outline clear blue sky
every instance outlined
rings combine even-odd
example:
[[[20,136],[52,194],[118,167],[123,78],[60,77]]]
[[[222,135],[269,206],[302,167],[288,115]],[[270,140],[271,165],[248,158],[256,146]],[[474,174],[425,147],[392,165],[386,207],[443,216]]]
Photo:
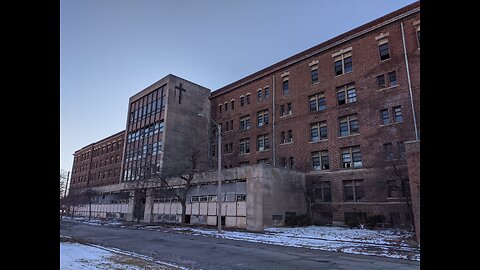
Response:
[[[73,153],[80,148],[123,130],[125,125],[129,97],[170,73],[209,88],[213,91],[270,65],[361,25],[414,2],[413,0],[294,0],[289,1],[273,0],[243,0],[239,1],[217,0],[151,0],[60,0],[60,87],[61,105],[60,168],[70,171],[72,167]]]

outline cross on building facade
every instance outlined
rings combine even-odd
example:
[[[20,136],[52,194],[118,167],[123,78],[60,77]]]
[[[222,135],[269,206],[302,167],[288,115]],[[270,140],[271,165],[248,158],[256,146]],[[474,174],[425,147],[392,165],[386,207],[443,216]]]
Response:
[[[185,90],[183,87],[181,82],[179,86],[174,86],[176,87],[174,88],[179,90],[179,104],[181,104],[182,98],[182,91],[185,92],[186,92],[186,88]]]

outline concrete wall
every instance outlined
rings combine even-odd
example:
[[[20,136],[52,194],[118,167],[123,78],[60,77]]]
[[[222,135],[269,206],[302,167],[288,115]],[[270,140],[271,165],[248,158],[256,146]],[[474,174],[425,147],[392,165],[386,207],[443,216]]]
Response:
[[[247,183],[247,220],[246,229],[253,231],[263,231],[264,228],[272,226],[281,226],[285,225],[285,216],[286,212],[293,212],[297,215],[306,213],[305,188],[305,174],[280,168],[273,167],[263,164],[255,165],[237,168],[243,170],[246,175]]]
[[[163,167],[166,175],[174,175],[183,170],[190,169],[192,165],[189,160],[191,156],[193,147],[201,151],[200,152],[197,169],[206,169],[208,164],[208,137],[210,113],[209,89],[180,78],[170,74],[168,77],[168,92],[167,96],[168,100],[166,107],[164,139],[164,162]],[[183,89],[181,103],[179,103],[179,90],[175,88],[180,86],[181,83]],[[197,114],[205,115],[203,117]]]
[[[257,164],[243,167],[238,167],[221,171],[222,188],[222,214],[225,218],[225,227],[245,228],[251,231],[262,231],[265,227],[285,225],[285,212],[292,212],[297,215],[306,214],[305,187],[305,174],[298,172],[270,166],[263,164]],[[181,214],[181,204],[175,201],[163,201],[147,194],[143,222],[152,222],[165,221],[179,223]],[[186,214],[190,216],[192,224],[216,225],[217,206],[215,200],[203,202],[187,202]],[[187,197],[215,195],[218,181],[217,172],[212,171],[197,175],[193,182],[194,186],[189,192]],[[135,183],[126,182],[121,184],[101,187],[94,189],[99,192],[115,192],[122,191],[129,192],[129,201],[124,207],[125,219],[131,221],[133,217],[134,204],[136,192],[132,191],[135,187]],[[169,179],[171,186],[182,184],[178,178]],[[246,194],[246,200],[237,200],[235,194]],[[148,187],[160,186],[159,182],[151,182]],[[226,201],[223,199],[226,193]]]

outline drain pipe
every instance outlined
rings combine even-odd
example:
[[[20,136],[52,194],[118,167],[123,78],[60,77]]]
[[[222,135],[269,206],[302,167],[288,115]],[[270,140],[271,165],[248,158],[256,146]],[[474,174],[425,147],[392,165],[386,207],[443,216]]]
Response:
[[[412,110],[413,119],[415,132],[415,136],[417,141],[419,140],[418,132],[417,128],[416,115],[413,101],[413,97],[411,84],[410,73],[409,69],[407,53],[406,48],[405,38],[404,31],[403,22],[401,22],[401,26],[402,34],[403,45],[405,60],[406,68],[408,83],[410,98],[410,99]]]
[[[273,161],[273,165],[275,168],[276,164],[276,156],[275,137],[275,116],[276,112],[275,107],[275,74],[273,74],[272,77],[273,77],[272,92],[272,103],[273,101],[272,110],[272,143]]]

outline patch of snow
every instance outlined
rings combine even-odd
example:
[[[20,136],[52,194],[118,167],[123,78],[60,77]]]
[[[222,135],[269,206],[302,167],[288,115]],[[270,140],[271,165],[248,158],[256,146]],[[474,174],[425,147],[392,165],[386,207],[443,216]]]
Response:
[[[116,263],[109,259],[116,254],[126,255],[132,257],[138,258],[143,260],[166,266],[170,269],[172,268],[184,270],[189,270],[188,268],[182,267],[169,263],[158,261],[150,257],[130,252],[115,248],[110,248],[97,245],[85,245],[77,243],[65,242],[60,242],[60,269],[65,270],[91,270],[110,269],[133,270],[140,270],[144,269],[143,267]]]
[[[238,240],[295,247],[299,247],[329,251],[349,253],[365,255],[372,255],[413,260],[420,261],[420,257],[419,250],[409,246],[405,243],[397,244],[392,244],[402,241],[402,235],[411,236],[412,234],[394,230],[380,230],[352,229],[337,227],[308,226],[310,227],[298,227],[294,228],[278,227],[265,229],[265,233],[257,233],[233,231],[224,231],[220,235],[216,230],[191,228],[191,229],[178,228],[176,231],[186,233],[190,230],[195,235],[206,235],[228,239]]]
[[[112,253],[104,250],[80,244],[76,243],[60,242],[60,269],[65,270],[91,270],[102,269],[101,266],[104,265],[107,258],[113,255]],[[137,269],[133,268],[129,268],[132,269]]]
[[[365,255],[372,255],[413,260],[420,261],[420,248],[416,246],[410,246],[406,240],[414,238],[414,233],[396,229],[383,229],[379,230],[359,229],[353,229],[342,227],[317,226],[299,227],[278,227],[266,228],[263,233],[257,233],[242,231],[229,231],[225,230],[219,235],[216,229],[203,228],[176,227],[157,225],[129,225],[124,222],[118,221],[108,221],[94,220],[88,221],[88,217],[73,218],[73,220],[87,224],[96,225],[120,225],[121,229],[127,227],[145,230],[160,231],[175,231],[179,233],[217,237],[228,239],[254,242],[270,244],[305,248]]]

